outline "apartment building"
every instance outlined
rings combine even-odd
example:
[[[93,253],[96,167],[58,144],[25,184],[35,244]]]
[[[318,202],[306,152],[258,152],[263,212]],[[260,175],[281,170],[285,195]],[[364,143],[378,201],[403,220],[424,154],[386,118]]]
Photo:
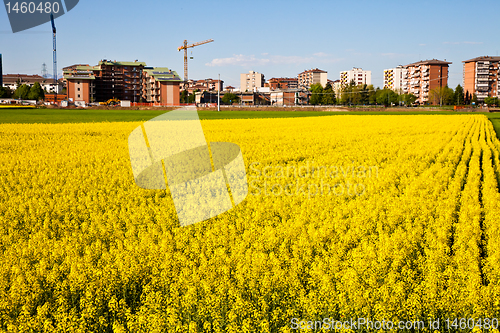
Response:
[[[476,94],[478,102],[484,102],[485,98],[490,97],[500,97],[499,75],[500,65],[500,57],[484,56],[463,61],[463,81],[464,93],[469,92],[470,95]]]
[[[158,67],[144,67],[142,74],[142,101],[150,103],[158,103],[166,105],[180,105],[180,84],[182,80],[176,72],[168,68]]]
[[[56,85],[53,79],[43,77],[39,75],[15,74],[7,74],[2,76],[2,86],[7,87],[13,91],[17,89],[18,85],[25,84],[31,87],[37,81],[45,91],[49,93],[60,93],[64,87],[62,82],[58,81]]]
[[[319,69],[315,68],[316,69],[306,70],[298,74],[298,87],[301,88],[309,89],[311,85],[318,83],[319,83],[324,87],[326,86],[327,82],[327,72]]]
[[[67,82],[67,96],[70,101],[90,103],[93,102],[104,102],[112,98],[116,98],[122,101],[139,102],[150,102],[174,105],[179,105],[179,86],[182,81],[176,72],[164,67],[146,67],[146,63],[137,61],[131,62],[121,62],[102,60],[96,66],[82,65],[74,65],[63,68],[64,78]]]
[[[135,102],[139,102],[142,94],[142,70],[147,65],[143,62],[124,62],[110,61],[105,59],[100,61],[98,65],[100,70],[94,71],[96,78],[95,84],[96,92],[95,97],[97,102],[106,101],[112,98],[116,98],[120,100]]]
[[[92,66],[80,64],[81,65],[74,65],[63,68],[63,77],[66,81],[67,89],[66,93],[69,100],[73,102],[83,102],[87,104],[95,101],[95,83],[96,77],[94,72],[101,69],[97,66]]]
[[[240,91],[242,92],[249,91],[256,91],[256,88],[263,87],[264,85],[264,75],[260,73],[253,71],[249,71],[249,73],[244,73],[240,74]]]
[[[197,91],[223,91],[224,89],[224,85],[223,87],[224,81],[222,80],[214,80],[210,78],[206,79],[198,80],[193,80],[191,79],[187,81],[186,88],[182,87],[181,90],[186,90],[190,93],[192,93],[196,90]]]
[[[417,98],[416,102],[420,104],[425,104],[429,102],[429,94],[431,90],[441,87],[445,87],[448,83],[448,67],[451,62],[442,61],[435,59],[429,60],[421,61],[404,66],[406,69],[406,74],[405,79],[406,83],[403,87],[403,93],[410,93],[416,96]]]
[[[297,89],[298,85],[298,79],[296,78],[270,78],[267,83],[269,87],[271,90],[282,89]]]
[[[363,84],[370,85],[371,83],[371,71],[366,71],[361,68],[359,68],[353,67],[353,69],[348,71],[344,71],[340,72],[340,81],[342,86],[346,86],[350,84],[352,80],[353,82],[354,80],[355,85],[365,85]]]
[[[406,72],[406,68],[401,65],[394,68],[384,70],[384,89],[390,89],[397,92],[403,92],[406,81],[405,78],[407,77]]]

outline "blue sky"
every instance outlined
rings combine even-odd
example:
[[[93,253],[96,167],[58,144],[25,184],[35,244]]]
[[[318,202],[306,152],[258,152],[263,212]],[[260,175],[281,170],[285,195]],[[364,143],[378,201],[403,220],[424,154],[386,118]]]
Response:
[[[100,59],[124,61],[142,60],[149,66],[170,67],[183,77],[183,53],[176,50],[185,40],[196,42],[212,38],[215,42],[189,49],[194,59],[189,61],[189,79],[217,78],[219,73],[227,85],[239,86],[239,74],[252,70],[264,73],[266,80],[275,77],[294,77],[304,70],[317,67],[328,72],[328,79],[338,79],[340,71],[358,67],[372,71],[372,84],[382,86],[384,69],[432,58],[451,61],[449,83],[453,88],[462,81],[462,61],[482,55],[498,56],[500,49],[496,20],[500,13],[499,0],[453,1],[443,0],[425,1],[292,1],[271,0],[265,1],[179,1],[81,0],[72,11],[56,19],[59,69],[77,63],[96,65]],[[42,64],[46,62],[48,71],[52,74],[52,36],[49,23],[13,35],[5,9],[0,9],[0,52],[3,56],[4,73],[41,74]]]

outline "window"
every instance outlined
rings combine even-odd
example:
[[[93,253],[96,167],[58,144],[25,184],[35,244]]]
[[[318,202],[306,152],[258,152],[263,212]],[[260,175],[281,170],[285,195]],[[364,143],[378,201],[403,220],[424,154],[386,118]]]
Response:
[[[80,98],[80,94],[76,95],[79,97],[77,98]]]
[[[78,86],[77,91],[80,91],[80,88]]]

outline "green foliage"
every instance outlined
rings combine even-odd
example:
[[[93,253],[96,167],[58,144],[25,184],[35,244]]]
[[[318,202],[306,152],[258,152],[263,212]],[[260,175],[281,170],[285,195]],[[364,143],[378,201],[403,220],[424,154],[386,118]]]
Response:
[[[235,94],[233,93],[228,93],[230,92],[226,93],[225,93],[223,97],[221,98],[221,102],[225,104],[230,105],[234,103],[239,103],[240,98]]]
[[[478,99],[476,94],[474,93],[472,97],[472,98],[471,102],[475,104],[476,106],[478,103]]]
[[[485,98],[484,102],[489,106],[496,105],[498,105],[498,98],[496,97],[489,97]]]
[[[35,82],[32,87],[31,87],[28,95],[28,99],[33,100],[38,100],[36,101],[43,100],[45,97],[44,92],[39,82]]]
[[[17,88],[13,95],[13,98],[16,99],[20,99],[24,100],[28,99],[29,91],[30,93],[30,88],[28,85],[24,84],[23,84]]]
[[[326,105],[332,105],[336,104],[336,98],[335,93],[332,88],[330,83],[327,83],[326,87],[323,89],[323,93],[322,102],[321,104]]]
[[[447,86],[443,87],[438,87],[431,90],[429,94],[429,100],[432,104],[441,105],[450,105],[454,103],[454,93],[453,89],[452,89]]]
[[[0,98],[8,98],[12,97],[12,91],[7,87],[0,87]]]
[[[181,91],[180,96],[180,103],[187,103],[188,97],[188,92],[186,90],[182,90],[184,91]]]
[[[453,100],[456,105],[461,105],[465,104],[465,98],[463,89],[461,85],[459,83],[455,89],[454,96]]]
[[[417,97],[415,95],[411,94],[402,94],[400,95],[399,96],[399,100],[403,105],[408,106],[412,106],[415,102],[417,99]]]
[[[397,104],[398,102],[398,96],[393,90],[389,89],[384,89],[377,91],[376,100],[378,104],[382,104],[386,106],[386,107],[391,105],[392,104]]]
[[[309,89],[312,93],[309,101],[311,105],[317,105],[322,104],[323,91],[323,87],[318,83],[311,85],[310,89]]]

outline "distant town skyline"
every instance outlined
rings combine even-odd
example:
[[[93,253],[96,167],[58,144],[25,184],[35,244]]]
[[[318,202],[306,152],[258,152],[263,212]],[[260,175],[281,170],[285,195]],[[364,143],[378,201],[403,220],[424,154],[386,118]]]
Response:
[[[78,6],[70,12],[56,19],[58,59],[58,72],[60,78],[64,67],[76,64],[93,64],[103,59],[122,61],[142,61],[152,66],[167,67],[183,75],[183,53],[176,50],[185,40],[196,42],[212,38],[215,42],[189,49],[189,78],[194,80],[208,78],[217,79],[219,74],[226,85],[240,87],[240,74],[254,71],[264,74],[266,80],[275,77],[295,77],[305,70],[316,68],[326,71],[330,80],[340,79],[340,72],[357,67],[372,72],[372,85],[383,88],[384,70],[428,59],[436,59],[450,61],[448,85],[453,88],[463,80],[463,61],[480,56],[497,56],[500,46],[494,29],[481,29],[475,24],[465,24],[477,20],[470,15],[483,11],[495,13],[499,11],[500,5],[497,1],[481,0],[472,3],[465,1],[420,1],[416,4],[396,1],[357,1],[355,6],[348,2],[324,1],[255,1],[250,4],[227,1],[207,2],[195,0],[188,3],[176,2],[144,1],[137,3],[128,0],[99,2],[95,0],[81,0]],[[52,36],[50,23],[13,35],[5,9],[0,11],[0,52],[3,56],[3,74],[41,74],[43,63],[47,64],[48,73],[52,73]],[[478,9],[471,13],[471,6]]]

